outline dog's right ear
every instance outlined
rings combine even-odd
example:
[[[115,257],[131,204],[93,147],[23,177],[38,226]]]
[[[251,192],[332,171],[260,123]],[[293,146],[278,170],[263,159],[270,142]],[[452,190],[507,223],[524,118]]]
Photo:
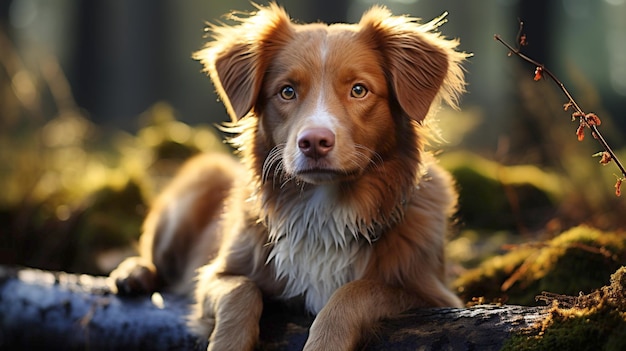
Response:
[[[235,25],[209,25],[207,29],[215,41],[210,42],[202,49],[194,54],[193,58],[200,61],[204,66],[204,70],[209,74],[233,122],[243,117],[254,107],[261,88],[263,77],[267,67],[277,50],[285,44],[293,35],[293,30],[288,14],[279,6],[273,3],[266,7],[255,5],[259,11],[248,16],[240,17],[234,14],[230,16],[239,23]]]
[[[426,118],[432,106],[438,105],[438,100],[443,100],[452,107],[456,107],[459,95],[465,91],[465,82],[462,64],[470,55],[456,50],[459,41],[445,39],[436,30],[444,21],[444,15],[428,23],[420,24],[417,19],[405,16],[393,16],[386,8],[375,6],[364,14],[359,24],[361,37],[370,42],[375,48],[379,50],[383,58],[383,65],[398,103],[407,115],[414,120],[420,122]]]

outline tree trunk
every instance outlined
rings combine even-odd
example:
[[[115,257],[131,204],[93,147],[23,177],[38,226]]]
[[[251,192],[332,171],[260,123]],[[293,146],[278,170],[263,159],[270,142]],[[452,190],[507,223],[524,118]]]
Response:
[[[29,350],[43,348],[50,350],[205,350],[208,342],[197,337],[186,328],[185,318],[190,303],[183,298],[166,294],[149,297],[122,297],[112,294],[104,277],[47,272],[33,269],[0,267],[0,350]],[[536,307],[481,305],[464,309],[442,308],[413,310],[393,319],[384,321],[365,346],[364,350],[498,350],[513,331],[527,327],[545,315],[544,309]],[[276,302],[267,301],[261,323],[261,350],[301,350],[305,342],[312,317]]]

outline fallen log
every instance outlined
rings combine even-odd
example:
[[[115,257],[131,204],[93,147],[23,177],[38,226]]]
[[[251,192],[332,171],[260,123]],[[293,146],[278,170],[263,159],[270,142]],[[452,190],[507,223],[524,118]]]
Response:
[[[186,328],[185,318],[190,302],[181,297],[168,294],[138,297],[121,297],[111,293],[106,278],[22,268],[0,267],[0,350],[29,350],[43,347],[48,350],[205,350],[208,342],[197,337]],[[393,319],[384,321],[367,343],[364,350],[498,350],[513,331],[528,327],[545,315],[545,309],[538,307],[480,305],[465,309],[439,308],[412,310]],[[267,301],[261,323],[261,337],[260,350],[302,350],[313,317],[276,302]]]

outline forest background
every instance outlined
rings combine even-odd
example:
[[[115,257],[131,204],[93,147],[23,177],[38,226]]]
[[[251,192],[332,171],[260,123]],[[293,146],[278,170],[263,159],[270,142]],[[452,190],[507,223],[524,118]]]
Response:
[[[0,230],[0,263],[91,274],[107,274],[123,257],[132,254],[148,205],[184,159],[198,152],[230,152],[214,126],[228,119],[210,83],[190,54],[203,46],[205,22],[215,22],[231,10],[254,10],[248,0],[208,1],[4,0],[0,5]],[[506,54],[508,50],[492,39],[496,33],[515,42],[519,19],[524,21],[528,43],[523,52],[548,66],[560,78],[586,112],[595,112],[602,120],[602,132],[621,159],[626,159],[626,116],[626,0],[478,1],[397,0],[376,2],[387,6],[396,14],[407,14],[429,20],[448,11],[448,22],[441,29],[446,37],[461,39],[460,49],[474,54],[467,62],[468,93],[462,98],[460,111],[443,109],[438,117],[446,143],[434,146],[442,164],[456,176],[461,197],[459,211],[448,249],[452,264],[451,281],[467,302],[479,297],[494,301],[534,304],[534,297],[543,290],[564,294],[588,292],[608,283],[609,275],[626,261],[626,206],[623,197],[616,197],[614,185],[619,172],[611,165],[603,166],[592,156],[602,149],[590,136],[582,142],[576,140],[576,124],[562,108],[567,101],[551,81],[533,81],[534,67]],[[297,21],[355,22],[374,2],[367,0],[279,1]]]

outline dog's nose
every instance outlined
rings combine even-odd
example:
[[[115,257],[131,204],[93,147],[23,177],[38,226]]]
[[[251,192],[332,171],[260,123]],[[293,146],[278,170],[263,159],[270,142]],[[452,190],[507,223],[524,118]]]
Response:
[[[304,155],[310,158],[317,159],[325,157],[333,148],[335,143],[335,134],[330,130],[326,128],[311,128],[303,131],[298,138],[298,147]]]

